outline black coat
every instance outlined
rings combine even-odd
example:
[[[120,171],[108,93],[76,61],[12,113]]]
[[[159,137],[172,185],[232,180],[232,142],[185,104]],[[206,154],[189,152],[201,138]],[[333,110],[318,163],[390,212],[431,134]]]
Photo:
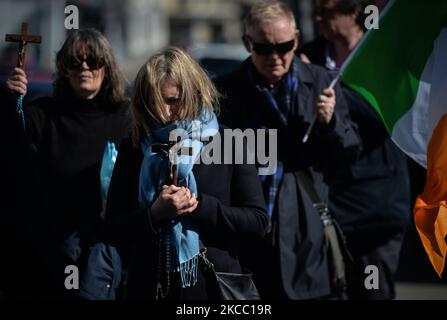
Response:
[[[394,232],[402,230],[407,224],[411,214],[409,178],[407,159],[403,153],[392,141],[378,113],[359,94],[347,87],[342,86],[343,94],[347,102],[352,121],[358,125],[363,147],[359,158],[345,168],[343,176],[338,183],[333,185],[330,190],[330,209],[340,224],[344,232],[348,234],[355,233],[367,236],[368,232]],[[305,46],[300,50],[314,63],[324,66],[326,50],[328,43],[323,37],[319,37]]]
[[[34,299],[45,294],[41,291],[46,285],[50,275],[48,271],[50,262],[41,253],[49,243],[43,240],[41,227],[43,202],[35,169],[32,153],[29,148],[29,144],[18,120],[13,106],[15,102],[9,94],[5,86],[1,86],[0,135],[0,168],[1,186],[0,201],[1,205],[0,216],[0,250],[2,254],[2,262],[0,266],[0,288],[6,299]],[[35,271],[31,274],[28,269],[31,263]]]
[[[216,271],[241,273],[242,269],[238,259],[240,242],[246,239],[259,239],[264,236],[267,224],[264,201],[261,188],[254,165],[213,164],[207,165],[201,163],[194,166],[193,170],[199,192],[199,206],[191,217],[198,227],[199,236],[207,250],[207,257],[214,265]],[[141,150],[133,147],[129,141],[124,141],[121,147],[115,167],[108,196],[106,224],[104,230],[104,240],[118,247],[123,260],[124,268],[128,268],[127,299],[154,299],[156,290],[158,251],[157,233],[150,225],[147,208],[139,208],[138,196],[139,180],[143,154]],[[213,296],[208,290],[204,276],[199,268],[198,281],[195,286],[182,290],[177,299],[205,299]]]
[[[379,116],[362,97],[348,88],[344,88],[344,94],[348,102],[352,118],[358,125],[363,147],[360,157],[345,172],[345,178],[338,183],[331,186],[329,197],[329,207],[344,231],[348,235],[353,233],[367,236],[372,233],[401,232],[408,224],[411,214],[411,194],[407,158],[391,139]]]
[[[216,84],[223,96],[222,105],[221,122],[232,128],[254,128],[253,120],[259,113],[264,114],[263,122],[260,127],[278,129],[278,160],[283,163],[285,175],[278,196],[277,217],[273,219],[271,238],[265,246],[257,245],[262,253],[270,257],[257,262],[257,257],[248,257],[248,261],[254,261],[255,276],[264,297],[276,298],[307,299],[324,296],[330,293],[328,270],[322,227],[318,214],[315,210],[309,197],[303,189],[295,175],[296,171],[303,170],[313,175],[315,187],[323,201],[327,201],[327,182],[335,181],[340,174],[341,164],[355,157],[359,147],[359,138],[350,120],[347,107],[338,85],[335,88],[337,101],[334,116],[329,125],[321,125],[317,122],[307,143],[303,144],[302,139],[313,118],[317,98],[325,88],[329,87],[330,81],[326,71],[320,67],[299,63],[297,75],[299,82],[299,89],[294,98],[286,126],[280,126],[273,122],[274,116],[270,110],[265,109],[260,101],[261,97],[250,80],[247,70],[251,61],[247,59],[239,70],[216,79]]]
[[[250,80],[246,71],[252,61],[246,60],[239,70],[218,78],[215,81],[217,87],[222,94],[220,120],[223,125],[244,130],[248,128],[261,129],[254,125],[255,115],[264,114],[262,118],[263,122],[260,127],[264,128],[277,129],[278,136],[277,140],[278,160],[283,162],[286,172],[293,172],[311,167],[323,173],[326,182],[332,182],[339,177],[340,173],[338,169],[342,164],[355,158],[358,152],[360,141],[356,126],[351,122],[347,106],[339,85],[335,85],[336,98],[337,102],[334,115],[329,125],[322,125],[317,121],[306,144],[301,141],[310,124],[314,115],[317,98],[330,83],[329,77],[323,68],[298,62],[298,72],[299,86],[298,93],[294,97],[293,104],[289,114],[287,126],[278,126],[274,119],[276,118],[273,111],[264,107],[261,101],[262,98]]]

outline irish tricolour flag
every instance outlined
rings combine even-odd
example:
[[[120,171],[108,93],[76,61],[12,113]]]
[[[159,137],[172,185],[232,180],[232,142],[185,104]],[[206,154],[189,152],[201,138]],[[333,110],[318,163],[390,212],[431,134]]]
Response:
[[[447,12],[447,0],[394,0],[388,4],[380,19],[379,28],[368,32],[343,67],[341,78],[343,82],[361,94],[380,114],[395,143],[408,155],[427,169],[427,181],[424,191],[417,199],[414,210],[415,221],[418,231],[431,262],[440,276],[443,271],[447,249],[446,239],[447,231]]]

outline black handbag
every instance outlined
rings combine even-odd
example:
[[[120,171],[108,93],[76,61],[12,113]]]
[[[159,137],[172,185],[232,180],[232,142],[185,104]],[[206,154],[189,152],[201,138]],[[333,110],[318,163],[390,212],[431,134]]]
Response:
[[[257,289],[252,279],[252,274],[248,273],[244,274],[234,273],[216,272],[212,263],[207,258],[205,254],[207,249],[201,244],[202,247],[200,251],[200,260],[199,265],[203,271],[209,285],[214,293],[214,298],[221,300],[261,300]]]

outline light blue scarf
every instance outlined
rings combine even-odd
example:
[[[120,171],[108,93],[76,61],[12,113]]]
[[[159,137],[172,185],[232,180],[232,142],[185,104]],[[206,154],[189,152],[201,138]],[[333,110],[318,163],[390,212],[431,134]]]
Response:
[[[218,123],[215,114],[205,111],[199,119],[188,122],[182,122],[161,126],[154,119],[149,120],[150,134],[141,141],[141,148],[144,154],[144,159],[141,167],[139,185],[139,201],[141,207],[150,207],[158,196],[168,174],[168,156],[152,152],[152,143],[169,143],[169,136],[175,134],[182,139],[175,146],[182,147],[193,147],[192,156],[182,154],[170,160],[177,164],[178,176],[178,185],[187,187],[198,196],[198,191],[195,178],[192,171],[194,164],[199,158],[203,143],[201,142],[218,133]],[[200,248],[197,227],[193,225],[189,217],[181,217],[170,220],[162,235],[162,245],[168,248],[166,256],[171,258],[167,262],[167,272],[180,272],[181,276],[182,287],[189,287],[195,284],[197,280],[198,257]]]

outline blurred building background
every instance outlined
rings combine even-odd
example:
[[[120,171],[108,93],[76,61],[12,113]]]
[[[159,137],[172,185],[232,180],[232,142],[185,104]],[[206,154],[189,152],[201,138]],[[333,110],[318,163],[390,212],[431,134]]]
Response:
[[[94,27],[103,32],[109,40],[121,65],[128,76],[132,76],[150,54],[168,45],[176,45],[186,49],[212,43],[225,43],[241,45],[240,39],[243,31],[242,20],[249,7],[255,0],[123,0],[75,0],[71,1],[49,0],[0,0],[0,30],[4,33],[19,33],[21,22],[27,20],[30,24],[29,34],[42,34],[43,40],[41,45],[28,45],[27,64],[35,69],[51,72],[54,67],[55,54],[60,47],[69,31],[64,28],[64,21],[68,14],[63,13],[66,5],[76,5],[79,10],[79,28]],[[304,0],[292,1],[288,0],[288,4],[298,14],[303,40],[314,38],[315,29],[312,20],[312,0]],[[17,45],[2,41],[0,45],[1,63],[10,65],[14,64]]]

